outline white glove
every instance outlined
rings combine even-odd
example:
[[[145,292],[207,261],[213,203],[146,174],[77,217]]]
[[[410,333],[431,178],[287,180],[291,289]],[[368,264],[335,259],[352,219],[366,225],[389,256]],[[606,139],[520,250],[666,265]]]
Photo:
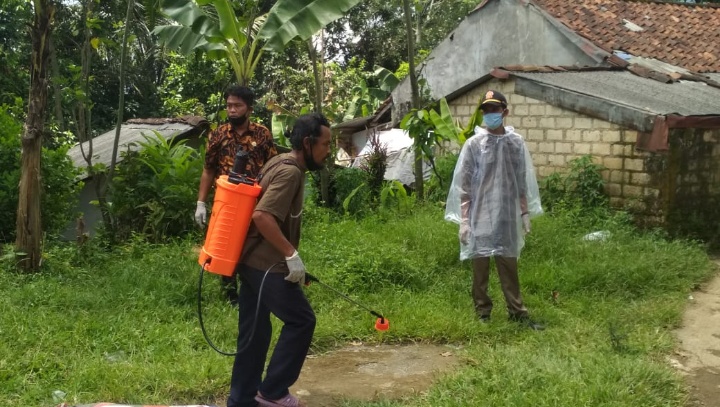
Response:
[[[531,225],[530,221],[529,214],[526,213],[521,216],[521,217],[523,225],[523,228],[526,234],[530,233],[531,229]]]
[[[291,257],[285,257],[289,273],[285,278],[285,280],[294,283],[298,283],[302,285],[305,283],[305,279],[306,269],[296,249]]]
[[[470,227],[468,223],[464,222],[460,224],[459,235],[460,241],[463,245],[467,245],[469,241],[470,233]]]
[[[201,228],[205,228],[207,221],[207,213],[206,206],[205,202],[197,201],[197,205],[194,217],[196,224]]]

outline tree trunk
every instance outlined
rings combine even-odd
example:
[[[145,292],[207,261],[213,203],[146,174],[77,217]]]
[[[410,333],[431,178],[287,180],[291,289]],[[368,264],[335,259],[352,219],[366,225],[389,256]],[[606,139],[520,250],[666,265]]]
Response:
[[[54,109],[55,121],[57,122],[59,131],[64,133],[65,128],[62,105],[62,94],[60,84],[61,79],[58,59],[56,50],[52,36],[49,39],[51,68],[52,70],[52,80]]]
[[[311,37],[308,41],[308,48],[312,65],[314,78],[315,89],[314,108],[315,112],[322,114],[323,86],[320,70],[317,64],[323,64],[323,57],[318,58],[318,54]],[[325,206],[329,206],[329,182],[330,184],[329,170],[325,167],[319,171],[320,173],[320,187],[321,199]],[[320,35],[322,36],[322,30]]]
[[[19,198],[16,225],[16,252],[19,253],[18,264],[23,271],[28,272],[37,271],[41,265],[42,233],[40,203],[41,186],[40,173],[41,152],[48,93],[48,84],[47,68],[49,52],[49,42],[55,9],[49,0],[34,0],[34,16],[31,31],[32,46],[31,67],[31,79],[28,112],[23,131],[22,144],[21,176],[19,186]]]
[[[122,48],[119,72],[119,81],[120,85],[118,106],[115,137],[113,145],[113,150],[111,158],[111,164],[109,169],[107,182],[111,184],[116,164],[120,134],[124,111],[125,77],[125,67],[127,56],[128,45],[127,42],[132,21],[132,13],[134,6],[134,0],[128,0],[128,5],[122,42]]]
[[[408,46],[408,53],[409,73],[412,95],[412,109],[420,109],[419,89],[415,63],[415,49],[412,18],[410,4],[409,0],[403,0],[404,13]],[[421,201],[424,197],[423,160],[422,148],[419,144],[419,138],[415,138],[415,147],[414,145],[415,161],[414,169],[415,175],[415,189],[417,198]]]
[[[89,85],[93,48],[91,44],[92,36],[92,32],[86,21],[92,17],[95,0],[86,0],[83,4],[81,13],[82,23],[85,27],[84,32],[84,39],[81,51],[81,81],[79,85],[83,96],[76,100],[74,112],[75,116],[76,134],[80,142],[80,147],[82,155],[87,165],[86,169],[88,174],[92,179],[95,187],[95,192],[98,199],[99,206],[103,221],[105,225],[111,225],[111,218],[106,197],[105,184],[105,174],[94,169],[92,160],[93,154],[93,144],[91,124],[91,105],[89,97],[90,93]],[[88,150],[84,151],[83,144],[86,140],[88,143]]]
[[[111,159],[111,163],[109,168],[107,177],[104,181],[98,180],[98,182],[102,182],[101,188],[102,196],[106,197],[109,186],[112,182],[117,159],[121,129],[124,111],[125,77],[125,66],[127,57],[128,43],[127,43],[133,16],[134,0],[128,0],[128,5],[122,42],[122,48],[119,72],[119,97],[117,115],[116,128]],[[115,229],[114,218],[110,215],[110,223],[107,224],[113,230]]]

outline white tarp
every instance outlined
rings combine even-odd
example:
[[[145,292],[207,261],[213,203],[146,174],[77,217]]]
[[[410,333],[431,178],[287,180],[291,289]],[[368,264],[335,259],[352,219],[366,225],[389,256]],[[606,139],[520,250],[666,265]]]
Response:
[[[411,185],[415,182],[414,169],[414,153],[412,150],[413,141],[404,129],[394,129],[376,132],[380,143],[386,147],[387,157],[387,166],[384,178],[387,180],[397,180],[406,185]],[[365,164],[365,158],[372,150],[371,140],[369,137],[367,142],[353,162],[351,167],[360,168]],[[432,171],[428,162],[424,162],[424,180],[429,179]]]

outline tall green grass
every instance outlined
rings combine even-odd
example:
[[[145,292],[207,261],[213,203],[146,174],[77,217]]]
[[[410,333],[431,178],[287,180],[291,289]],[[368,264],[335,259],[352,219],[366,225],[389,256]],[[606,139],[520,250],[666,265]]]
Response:
[[[470,297],[470,265],[458,260],[457,226],[444,222],[439,207],[417,207],[411,216],[396,218],[384,214],[357,220],[337,218],[316,207],[308,210],[300,251],[310,273],[389,318],[391,329],[381,336],[373,329],[374,317],[315,283],[305,290],[319,317],[312,352],[319,353],[353,340],[394,342],[417,341],[460,344],[463,366],[442,378],[427,394],[406,400],[371,403],[346,402],[350,406],[424,405],[429,406],[682,406],[686,396],[682,381],[664,361],[675,345],[670,332],[678,323],[689,291],[713,274],[709,261],[697,244],[666,241],[656,235],[638,234],[621,219],[612,219],[591,228],[567,216],[542,217],[535,220],[520,262],[521,287],[532,316],[549,326],[545,332],[533,332],[506,320],[501,290],[494,275],[490,292],[496,304],[491,325],[482,325],[475,319]],[[221,357],[207,346],[198,327],[195,304],[199,266],[193,249],[200,239],[158,246],[135,241],[108,253],[96,248],[53,247],[47,253],[44,273],[30,276],[16,274],[4,263],[0,278],[0,405],[53,406],[52,392],[61,389],[70,404],[100,402],[176,404],[209,403],[225,400],[233,358]],[[204,292],[205,318],[211,338],[223,349],[232,350],[236,333],[237,312],[223,302],[216,277],[208,275]],[[582,236],[600,228],[613,233],[607,241],[584,241]]]

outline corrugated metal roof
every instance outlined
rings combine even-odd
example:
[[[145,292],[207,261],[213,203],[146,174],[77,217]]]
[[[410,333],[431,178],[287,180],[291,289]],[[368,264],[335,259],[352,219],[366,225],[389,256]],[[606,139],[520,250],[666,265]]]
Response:
[[[702,75],[704,75],[715,81],[720,83],[720,73],[706,73]]]
[[[331,128],[338,130],[354,130],[358,128],[364,128],[369,122],[373,120],[374,116],[366,116],[362,117],[355,118],[335,125]]]
[[[120,153],[129,149],[134,151],[138,149],[137,143],[146,141],[143,135],[153,137],[153,132],[157,132],[168,140],[194,129],[194,126],[188,124],[177,122],[154,124],[146,124],[124,123],[121,127],[117,161],[119,162],[122,158]],[[111,158],[116,129],[114,129],[97,137],[92,140],[93,149],[92,154],[93,158],[92,160],[93,164],[101,163],[109,166],[111,162]],[[68,155],[73,161],[76,167],[85,168],[87,164],[83,157],[80,144],[79,144],[68,150]],[[82,147],[86,154],[88,154],[89,142],[82,143]]]
[[[674,83],[664,83],[634,75],[629,72],[607,71],[598,71],[594,72],[570,72],[536,73],[513,72],[512,75],[581,94],[599,98],[636,109],[656,114],[677,114],[685,116],[702,115],[720,115],[720,89],[713,87],[701,82],[681,81]]]

